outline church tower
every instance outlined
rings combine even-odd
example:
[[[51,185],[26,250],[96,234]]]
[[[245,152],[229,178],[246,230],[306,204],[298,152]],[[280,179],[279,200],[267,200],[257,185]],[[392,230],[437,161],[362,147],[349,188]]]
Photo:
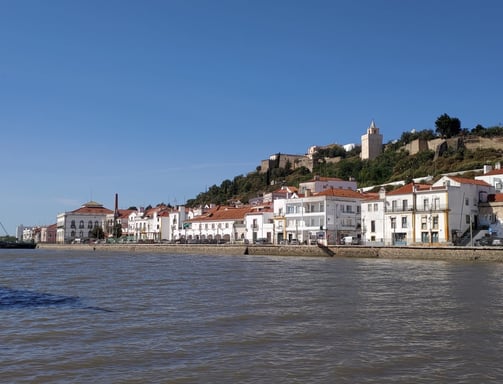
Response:
[[[374,120],[372,120],[366,134],[361,136],[361,159],[364,160],[368,159],[370,160],[375,159],[378,155],[382,153],[382,146],[383,136],[379,132],[379,128],[376,127]]]

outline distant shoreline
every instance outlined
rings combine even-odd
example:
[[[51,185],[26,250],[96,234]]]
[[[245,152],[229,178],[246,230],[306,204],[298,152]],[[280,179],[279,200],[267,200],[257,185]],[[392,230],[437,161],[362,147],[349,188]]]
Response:
[[[150,244],[53,244],[40,243],[37,247],[43,249],[78,251],[101,251],[139,253],[193,254],[224,255],[288,256],[303,257],[336,257],[359,258],[403,259],[416,260],[468,261],[503,262],[503,247],[379,247],[357,246],[331,246],[323,248],[316,246],[294,245],[233,245],[229,244],[221,245],[191,245]]]

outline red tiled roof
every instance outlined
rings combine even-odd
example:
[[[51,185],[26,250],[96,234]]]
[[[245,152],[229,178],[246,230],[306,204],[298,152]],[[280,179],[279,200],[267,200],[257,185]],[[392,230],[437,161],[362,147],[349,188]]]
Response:
[[[291,186],[286,186],[274,191],[273,193],[276,194],[281,194],[296,193],[298,190],[298,188]]]
[[[355,198],[362,199],[364,198],[362,194],[358,192],[349,189],[337,188],[328,188],[318,193],[314,194],[314,196],[331,196],[342,197]]]
[[[246,214],[256,212],[256,208],[250,206],[240,207],[239,208],[227,206],[219,206],[212,209],[206,213],[202,215],[193,218],[189,221],[193,222],[206,221],[222,221],[229,220],[244,219]]]
[[[133,212],[135,212],[135,210],[124,209],[120,209],[118,210],[119,216],[120,217],[127,217]]]
[[[462,184],[471,184],[485,186],[489,186],[491,185],[482,180],[478,180],[465,178],[454,176],[450,176],[448,177],[455,181]]]
[[[484,176],[489,175],[487,176],[496,175],[502,175],[503,173],[503,169],[495,169],[493,170],[492,170],[488,172],[483,175]]]
[[[92,201],[87,203],[86,203],[81,207],[76,210],[70,212],[73,214],[101,214],[105,215],[113,213],[113,211],[104,207],[103,206],[103,205]]]
[[[378,200],[379,198],[379,193],[372,193],[368,192],[366,193],[362,193],[362,197],[368,200]]]
[[[503,202],[503,193],[498,193],[494,194],[488,195],[488,201],[491,202]]]
[[[387,193],[387,195],[398,195],[411,194],[413,191],[413,186],[417,187],[416,188],[416,191],[426,190],[430,190],[431,189],[431,185],[427,184],[410,183],[405,185]]]

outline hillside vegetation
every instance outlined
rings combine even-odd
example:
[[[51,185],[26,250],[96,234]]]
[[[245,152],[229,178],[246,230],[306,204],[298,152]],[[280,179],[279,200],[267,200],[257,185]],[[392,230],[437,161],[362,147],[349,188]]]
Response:
[[[438,122],[445,123],[447,115],[442,115],[437,121],[437,135],[431,130],[403,133],[400,139],[386,144],[382,154],[373,160],[360,160],[360,147],[346,153],[342,147],[335,145],[323,149],[314,157],[315,164],[311,173],[305,166],[294,170],[290,164],[283,168],[277,168],[264,172],[260,172],[260,167],[246,175],[240,175],[223,181],[220,186],[214,185],[187,202],[188,207],[209,204],[228,204],[236,200],[246,204],[250,199],[279,188],[282,185],[297,186],[302,182],[312,179],[315,175],[356,180],[358,187],[366,187],[404,180],[408,182],[414,178],[430,176],[436,177],[444,173],[474,170],[501,160],[503,152],[503,126],[485,128],[479,125],[470,131],[459,128],[459,120],[454,118],[454,129],[444,125],[439,131]],[[441,130],[443,138],[458,138],[456,147],[450,146],[436,156],[434,150],[425,150],[411,156],[404,146],[417,139],[431,140],[438,138]],[[336,157],[340,158],[338,162],[326,161]],[[472,174],[465,177],[476,176]]]

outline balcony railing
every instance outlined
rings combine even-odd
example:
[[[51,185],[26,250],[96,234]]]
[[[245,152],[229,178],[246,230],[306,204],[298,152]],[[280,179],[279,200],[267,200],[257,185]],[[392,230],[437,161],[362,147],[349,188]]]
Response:
[[[420,212],[426,212],[424,213],[434,212],[445,211],[447,208],[448,210],[447,205],[443,204],[439,205],[433,206],[424,206],[416,207],[415,210],[411,207],[386,207],[385,210],[386,213],[408,213],[413,212],[413,211],[417,213]]]

